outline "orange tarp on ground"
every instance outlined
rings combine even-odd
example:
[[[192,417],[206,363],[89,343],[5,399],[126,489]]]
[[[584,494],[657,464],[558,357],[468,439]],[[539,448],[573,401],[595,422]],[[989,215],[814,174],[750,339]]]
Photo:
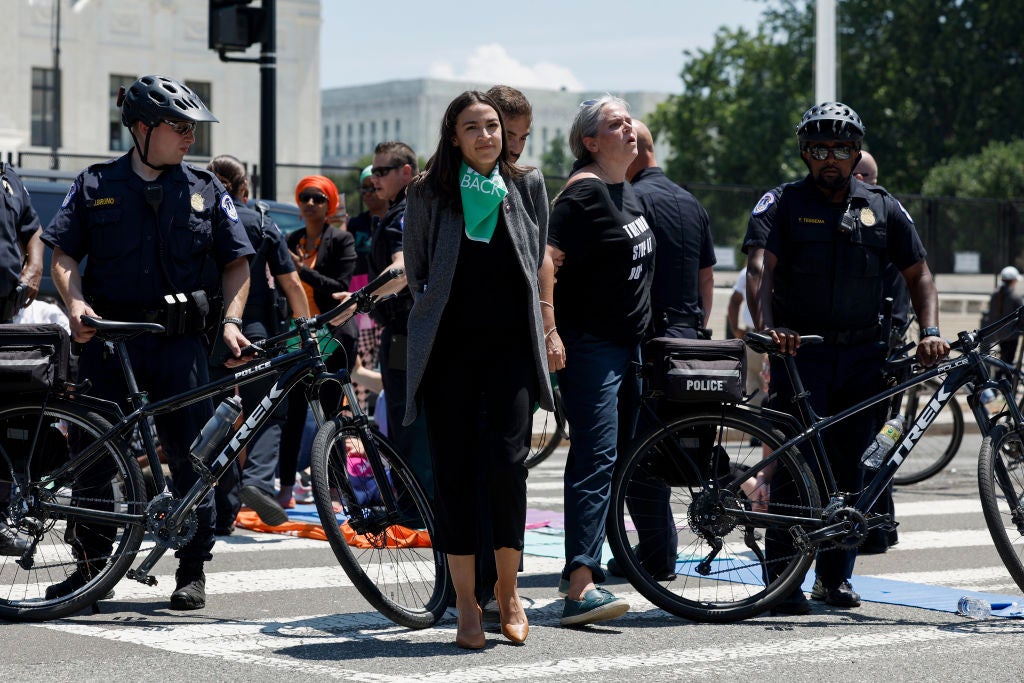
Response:
[[[236,517],[236,526],[254,531],[282,534],[327,541],[322,525],[308,522],[290,521],[278,526],[269,526],[262,522],[254,510],[242,509]],[[426,530],[415,530],[396,525],[387,530],[387,547],[396,548],[431,547],[429,535]],[[360,548],[379,547],[379,543],[372,543],[363,535],[356,534],[345,521],[340,527],[348,545]]]

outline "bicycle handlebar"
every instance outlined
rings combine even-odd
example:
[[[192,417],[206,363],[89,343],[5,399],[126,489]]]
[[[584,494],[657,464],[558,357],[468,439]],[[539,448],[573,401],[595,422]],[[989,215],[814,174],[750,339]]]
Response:
[[[769,335],[758,332],[747,332],[742,340],[755,351],[760,353],[779,354],[779,345]],[[819,335],[800,335],[800,345],[809,345],[820,344],[824,342],[824,338]]]
[[[391,297],[377,298],[374,293],[388,283],[404,274],[404,268],[394,267],[385,271],[333,308],[314,317],[296,319],[296,327],[243,348],[240,352],[240,356],[255,356],[265,353],[269,347],[300,334],[299,328],[304,326],[311,331],[323,327],[350,308],[356,306],[357,312],[368,313],[380,301]]]

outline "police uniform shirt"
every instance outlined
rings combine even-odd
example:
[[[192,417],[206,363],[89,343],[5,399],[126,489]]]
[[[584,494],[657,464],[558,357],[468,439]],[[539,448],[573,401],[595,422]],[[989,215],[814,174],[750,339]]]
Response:
[[[403,250],[404,222],[407,200],[406,190],[404,188],[374,230],[371,240],[369,259],[369,279],[373,280],[391,266],[393,255]],[[409,312],[412,307],[412,298],[408,288],[404,288],[395,298],[377,305],[371,314],[378,323],[392,326],[396,332],[404,333]]]
[[[230,196],[216,177],[206,170],[180,164],[165,171],[154,181],[145,181],[132,170],[130,153],[115,160],[91,166],[76,178],[60,209],[43,234],[44,243],[60,248],[77,262],[88,256],[83,279],[84,294],[91,300],[150,308],[158,306],[166,294],[219,286],[220,274],[227,263],[254,253]],[[146,195],[162,195],[157,215],[146,200]]]
[[[650,289],[654,265],[656,240],[643,215],[643,210],[629,183],[607,184],[595,178],[584,178],[568,186],[558,197],[550,213],[548,243],[566,253],[565,260],[557,274],[554,293],[557,320],[560,326],[570,327],[619,344],[636,344],[650,325]]]
[[[651,304],[655,318],[668,313],[672,319],[679,318],[693,321],[692,327],[703,326],[705,314],[699,288],[699,270],[716,265],[708,213],[692,194],[669,179],[659,167],[641,169],[630,182],[643,210],[643,214],[655,236],[657,246],[651,294]]]
[[[264,259],[252,259],[248,298],[246,304],[246,314],[242,317],[249,321],[251,311],[262,311],[267,297],[271,295],[269,277],[276,277],[297,271],[294,261],[291,257],[284,237],[279,228],[269,216],[264,217],[258,211],[243,205],[235,205],[240,222],[243,226],[254,250],[258,253],[265,237],[269,242]],[[262,319],[262,315],[254,316]]]
[[[5,164],[0,163],[0,230],[0,298],[9,296],[19,282],[23,261],[22,245],[26,244],[40,227],[39,219],[31,203],[28,192],[20,178],[13,169]]]
[[[884,270],[889,262],[901,271],[924,259],[926,253],[910,216],[898,201],[883,188],[867,185],[854,178],[851,182],[848,203],[838,204],[829,202],[809,177],[784,186],[779,196],[767,192],[754,209],[750,223],[767,227],[766,250],[778,257],[774,275],[773,309],[777,323],[806,333],[836,331],[864,330],[876,325],[880,302],[883,296]],[[842,222],[844,214],[850,216],[847,227]]]

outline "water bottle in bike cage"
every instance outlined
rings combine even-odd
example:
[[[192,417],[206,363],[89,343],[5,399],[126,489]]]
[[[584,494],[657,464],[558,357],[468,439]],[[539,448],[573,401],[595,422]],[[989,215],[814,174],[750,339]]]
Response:
[[[190,451],[193,456],[204,463],[208,463],[232,428],[242,409],[242,403],[240,397],[232,396],[223,401],[217,408],[214,414],[204,426],[190,447]]]
[[[862,466],[871,470],[875,470],[879,468],[885,457],[892,449],[903,433],[904,427],[904,421],[902,417],[897,415],[886,422],[871,444],[865,451],[861,458]]]

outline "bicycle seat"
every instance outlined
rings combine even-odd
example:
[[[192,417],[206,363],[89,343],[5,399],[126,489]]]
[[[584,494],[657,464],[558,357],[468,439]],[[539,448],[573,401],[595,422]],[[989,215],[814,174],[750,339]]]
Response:
[[[86,315],[82,315],[81,322],[97,329],[97,336],[105,340],[127,339],[147,333],[160,334],[164,333],[164,327],[158,323],[131,322],[102,319]]]

